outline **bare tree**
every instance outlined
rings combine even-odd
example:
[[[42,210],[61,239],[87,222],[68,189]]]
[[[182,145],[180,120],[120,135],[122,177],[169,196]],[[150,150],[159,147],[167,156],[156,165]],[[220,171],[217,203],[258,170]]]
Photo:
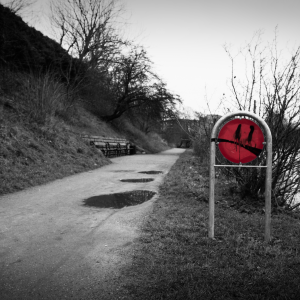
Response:
[[[147,103],[147,109],[157,103],[164,104],[159,107],[166,107],[165,103],[171,103],[176,98],[166,89],[165,84],[152,72],[152,65],[144,49],[120,38],[117,29],[117,23],[123,11],[122,7],[117,0],[52,0],[51,4],[52,12],[52,22],[59,34],[59,42],[72,56],[78,58],[79,63],[84,62],[83,66],[88,68],[85,72],[85,83],[90,86],[83,88],[85,94],[89,94],[90,104],[104,120],[109,121],[119,117],[126,112]],[[91,82],[96,83],[92,87]],[[96,92],[95,86],[99,88]]]
[[[263,72],[266,68],[266,48],[262,44],[262,32],[258,31],[249,43],[248,43],[234,55],[232,53],[228,45],[224,45],[224,48],[231,62],[231,73],[229,85],[234,99],[233,103],[239,110],[252,110],[252,105],[254,105],[254,97],[258,98],[261,102],[262,92],[262,80],[265,75]],[[243,73],[239,72],[237,65],[241,69],[243,69]]]
[[[142,131],[146,134],[148,134],[151,132],[160,132],[161,130],[163,120],[168,116],[173,116],[173,107],[164,101],[146,101],[139,106],[138,106],[128,111],[127,114],[133,124]]]
[[[76,57],[81,61],[88,61],[90,66],[94,68],[104,65],[106,67],[116,54],[120,52],[120,47],[123,43],[116,32],[115,25],[117,18],[122,12],[122,6],[118,5],[117,0],[51,0],[52,23],[59,36],[58,41],[71,55]]]
[[[274,204],[281,206],[286,206],[291,207],[296,194],[300,193],[300,107],[299,103],[300,99],[300,47],[295,50],[285,62],[278,53],[277,46],[277,39],[275,34],[274,44],[267,48],[260,43],[260,35],[256,41],[248,44],[240,53],[246,58],[246,62],[250,60],[250,67],[247,63],[247,69],[243,79],[236,80],[235,58],[226,47],[225,49],[231,59],[232,67],[231,78],[230,80],[234,99],[239,110],[251,110],[264,118],[268,124],[271,130],[273,138],[273,157],[272,162],[273,166],[272,187]],[[265,174],[256,170],[248,170],[242,169],[234,171],[245,195],[250,195],[257,197],[264,192],[264,182]],[[265,163],[265,155],[261,155],[260,160],[261,165]]]
[[[148,57],[146,52],[142,47],[136,46],[132,46],[127,53],[122,54],[116,62],[112,65],[108,75],[111,81],[109,86],[113,87],[113,106],[111,114],[102,117],[107,121],[109,121],[119,117],[125,112],[131,110],[147,103],[147,107],[159,106],[164,109],[165,114],[174,104],[174,103],[180,101],[179,97],[170,93],[167,89],[165,83],[152,71],[152,63]]]

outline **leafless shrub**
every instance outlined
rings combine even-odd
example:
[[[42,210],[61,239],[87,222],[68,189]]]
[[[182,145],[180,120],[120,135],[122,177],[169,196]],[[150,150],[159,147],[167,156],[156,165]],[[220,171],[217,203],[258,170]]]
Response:
[[[261,34],[257,34],[255,40],[248,44],[239,53],[244,59],[246,63],[244,75],[237,74],[236,64],[237,56],[233,56],[229,49],[225,45],[225,49],[228,54],[231,61],[232,70],[230,82],[232,90],[233,102],[239,110],[253,111],[265,119],[271,130],[273,139],[273,151],[272,162],[273,166],[272,185],[272,193],[274,204],[278,206],[286,206],[291,207],[296,194],[300,192],[300,163],[299,159],[300,149],[300,107],[299,103],[300,97],[300,48],[297,48],[289,57],[285,62],[279,54],[277,47],[276,35],[273,45],[268,47],[264,47],[261,41]],[[239,170],[235,169],[234,173],[245,195],[251,195],[253,199],[258,197],[264,193],[264,188],[265,172],[257,171],[256,169],[250,170],[243,169]],[[265,164],[265,154],[261,154],[260,163]]]

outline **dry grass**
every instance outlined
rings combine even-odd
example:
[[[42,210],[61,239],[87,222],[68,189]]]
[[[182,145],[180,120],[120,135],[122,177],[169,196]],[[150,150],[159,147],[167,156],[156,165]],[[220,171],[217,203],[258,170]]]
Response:
[[[0,81],[0,195],[21,190],[33,186],[41,184],[73,174],[100,167],[111,162],[99,151],[85,143],[79,135],[84,134],[97,135],[109,137],[121,137],[128,136],[138,145],[145,146],[149,152],[157,152],[165,149],[166,145],[157,137],[149,139],[127,122],[120,125],[122,132],[115,129],[84,109],[76,102],[70,102],[65,93],[65,87],[57,83],[51,74],[47,74],[36,77],[32,75],[25,76],[24,74],[14,73],[7,71],[7,76],[1,75]]]
[[[26,188],[44,183],[80,172],[100,167],[110,162],[100,151],[87,145],[81,138],[79,134],[95,134],[113,136],[118,135],[114,130],[83,109],[74,102],[69,102],[65,93],[65,87],[55,81],[54,75],[48,74],[37,76],[14,73],[6,70],[5,76],[1,77],[0,96],[0,195],[21,190]]]
[[[45,183],[59,178],[102,166],[109,163],[109,160],[104,157],[98,150],[89,146],[81,139],[79,134],[74,133],[71,126],[60,120],[53,118],[51,123],[44,126],[33,124],[24,123],[16,118],[12,118],[11,113],[9,118],[7,117],[0,120],[0,160],[1,164],[0,175],[0,195],[21,190],[28,187]]]
[[[264,229],[264,215],[258,212],[252,213],[242,213],[229,203],[239,201],[238,197],[233,200],[230,194],[223,195],[226,187],[229,183],[223,178],[219,182],[217,188],[216,220],[215,229],[216,239],[212,240],[207,237],[208,206],[207,202],[208,182],[208,172],[206,163],[202,163],[188,150],[177,162],[171,170],[160,190],[160,198],[155,202],[153,212],[144,223],[140,238],[135,242],[132,265],[123,270],[123,276],[119,299],[299,299],[300,289],[300,255],[299,232],[300,226],[298,215],[293,216],[282,214],[272,215],[273,239],[269,244],[265,244],[263,235]]]
[[[100,151],[87,145],[81,138],[80,134],[86,134],[110,137],[122,137],[127,136],[138,145],[144,147],[150,152],[158,152],[168,147],[157,137],[150,139],[133,127],[130,123],[123,120],[119,126],[123,131],[117,130],[82,108],[80,100],[85,104],[85,99],[79,99],[75,89],[67,89],[65,85],[59,82],[57,76],[50,72],[43,74],[27,74],[2,68],[0,74],[0,195],[21,190],[28,187],[41,184],[76,173],[100,167],[110,162]]]
[[[13,72],[7,69],[1,68],[0,85],[0,96],[3,93],[6,97],[6,101],[14,108],[23,119],[31,122],[45,125],[50,122],[53,117],[59,115],[68,119],[73,114],[74,114],[76,98],[75,88],[71,88],[67,89],[65,85],[59,81],[58,76],[50,71],[45,73],[30,74],[18,72]]]

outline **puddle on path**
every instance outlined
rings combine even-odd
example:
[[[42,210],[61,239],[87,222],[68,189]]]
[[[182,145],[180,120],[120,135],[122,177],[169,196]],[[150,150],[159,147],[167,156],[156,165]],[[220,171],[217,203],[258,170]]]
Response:
[[[139,178],[137,179],[122,179],[119,181],[124,182],[131,182],[133,183],[138,182],[136,183],[141,182],[147,182],[154,181],[154,179],[152,178]]]
[[[161,174],[164,172],[160,171],[142,171],[138,173],[147,174]]]
[[[156,193],[152,191],[142,190],[136,190],[134,191],[104,195],[94,196],[92,197],[84,200],[84,206],[90,206],[102,208],[118,208],[118,209],[122,208],[126,206],[132,206],[140,204],[149,200],[153,197]]]
[[[134,172],[134,170],[114,170],[111,172]]]

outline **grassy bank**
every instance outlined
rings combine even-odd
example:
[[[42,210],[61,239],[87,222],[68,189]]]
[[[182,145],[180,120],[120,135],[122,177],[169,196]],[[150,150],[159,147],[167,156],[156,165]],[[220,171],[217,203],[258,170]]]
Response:
[[[172,168],[160,190],[160,198],[155,202],[152,214],[148,217],[143,226],[140,238],[135,242],[132,264],[123,270],[123,283],[120,290],[120,299],[299,299],[300,291],[299,216],[294,216],[281,213],[272,215],[272,241],[268,244],[264,244],[264,213],[259,210],[250,213],[247,209],[238,209],[236,203],[241,200],[235,195],[231,195],[225,191],[230,182],[223,178],[218,179],[217,190],[216,218],[215,229],[216,239],[212,240],[207,237],[208,205],[207,201],[208,185],[208,170],[206,165],[200,163],[199,159],[193,156],[191,152],[187,150]]]
[[[77,173],[97,168],[110,163],[109,159],[103,156],[101,151],[87,144],[79,135],[84,134],[129,138],[148,152],[157,152],[169,148],[158,136],[149,137],[130,125],[129,121],[124,120],[118,124],[122,131],[115,126],[104,122],[78,105],[73,107],[72,111],[66,111],[63,116],[46,115],[47,119],[43,122],[38,122],[22,109],[20,98],[13,94],[8,97],[0,94],[0,195],[22,190],[26,188],[42,184]]]
[[[98,150],[87,145],[80,137],[80,130],[90,129],[97,124],[89,121],[90,128],[82,126],[77,128],[61,120],[53,118],[50,123],[40,125],[26,121],[10,111],[1,110],[0,131],[0,162],[1,166],[0,171],[0,195],[21,190],[33,186],[41,184],[70,175],[99,167],[109,163],[109,160],[102,155]]]

